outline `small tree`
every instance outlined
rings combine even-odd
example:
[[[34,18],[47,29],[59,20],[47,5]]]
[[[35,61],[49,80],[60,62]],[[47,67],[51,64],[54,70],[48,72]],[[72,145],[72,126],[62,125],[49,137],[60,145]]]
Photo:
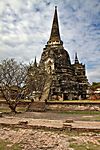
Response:
[[[18,103],[19,103],[19,101],[25,93],[25,82],[27,74],[27,68],[24,64],[20,63],[18,63],[13,59],[7,59],[2,61],[1,60],[0,67],[0,89],[3,95],[3,97],[4,97],[12,112],[16,112],[16,108]]]
[[[27,90],[30,96],[34,95],[33,94],[33,92],[38,93],[38,98],[40,98],[43,91],[44,86],[47,78],[47,74],[45,70],[41,70],[41,75],[40,72],[40,68],[31,64],[30,64],[28,68],[28,71],[26,83]]]

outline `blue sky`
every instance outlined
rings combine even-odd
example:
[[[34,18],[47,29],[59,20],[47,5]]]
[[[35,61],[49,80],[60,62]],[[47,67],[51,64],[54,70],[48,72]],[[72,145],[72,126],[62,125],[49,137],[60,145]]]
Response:
[[[86,65],[87,75],[90,82],[100,82],[100,0],[0,0],[0,60],[8,58],[14,58],[20,61],[29,62],[34,61],[36,55],[38,62],[44,47],[49,39],[54,11],[55,4],[58,6],[58,13],[60,30],[61,38],[64,43],[64,48],[69,52],[72,64],[74,61],[74,55],[77,51],[80,62]]]

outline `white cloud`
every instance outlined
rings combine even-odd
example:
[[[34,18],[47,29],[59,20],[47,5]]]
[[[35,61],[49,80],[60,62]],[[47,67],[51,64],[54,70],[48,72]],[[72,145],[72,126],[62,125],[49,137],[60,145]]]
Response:
[[[93,69],[88,69],[87,72],[89,73],[87,73],[90,81],[94,81],[94,77],[95,78],[95,82],[100,82],[99,78],[100,80],[100,66],[98,64],[97,66],[92,68]]]

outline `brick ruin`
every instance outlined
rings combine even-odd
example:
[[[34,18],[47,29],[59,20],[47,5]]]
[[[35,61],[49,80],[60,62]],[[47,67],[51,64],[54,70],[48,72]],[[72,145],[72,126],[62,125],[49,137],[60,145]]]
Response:
[[[47,44],[43,50],[39,64],[37,66],[36,57],[35,60],[34,65],[32,65],[29,69],[28,76],[28,80],[30,92],[34,98],[35,101],[42,101],[42,102],[46,100],[64,100],[81,99],[85,99],[88,86],[88,82],[87,77],[85,73],[85,65],[79,62],[77,55],[77,52],[75,55],[75,60],[74,64],[71,64],[70,57],[68,53],[63,46],[63,41],[62,41],[60,36],[58,19],[57,12],[57,7],[55,7],[54,17],[53,20],[50,38]]]

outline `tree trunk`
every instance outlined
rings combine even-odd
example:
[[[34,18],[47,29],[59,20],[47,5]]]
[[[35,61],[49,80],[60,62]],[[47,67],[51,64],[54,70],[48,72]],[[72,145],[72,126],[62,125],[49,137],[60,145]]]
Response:
[[[11,109],[11,112],[17,113],[16,108],[17,105],[14,106],[9,104],[9,108]]]

